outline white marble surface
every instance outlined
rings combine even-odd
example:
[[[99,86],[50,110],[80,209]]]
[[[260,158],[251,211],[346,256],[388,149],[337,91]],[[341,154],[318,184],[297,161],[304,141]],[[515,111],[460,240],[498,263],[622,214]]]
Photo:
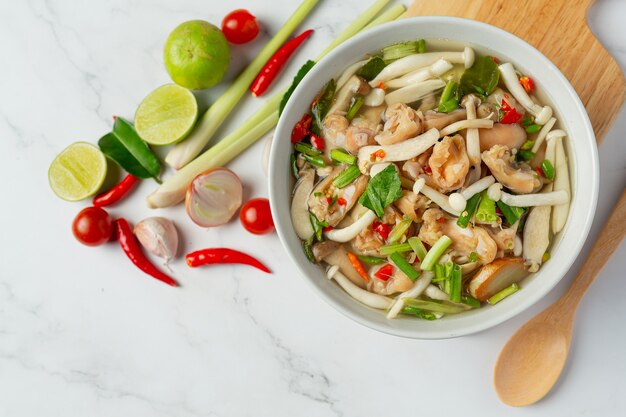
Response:
[[[218,267],[190,272],[180,260],[171,265],[184,287],[176,291],[139,274],[114,244],[96,249],[79,246],[70,233],[71,218],[87,203],[70,204],[59,200],[48,189],[46,174],[49,163],[61,148],[76,140],[95,141],[111,127],[111,114],[131,116],[142,97],[155,87],[169,81],[161,60],[161,48],[169,30],[182,21],[197,18],[218,22],[229,9],[248,6],[272,32],[296,5],[294,0],[182,1],[115,0],[111,1],[29,0],[15,2],[0,0],[0,173],[0,196],[0,416],[326,416],[443,415],[623,416],[626,408],[625,360],[626,318],[626,244],[622,247],[583,301],[576,326],[571,359],[558,386],[544,401],[527,409],[510,409],[499,402],[492,388],[492,365],[503,343],[522,324],[560,295],[573,276],[573,272],[544,300],[520,316],[481,334],[454,340],[430,341],[407,340],[380,334],[349,321],[318,299],[303,283],[285,256],[276,236],[249,236],[236,221],[221,229],[204,231],[189,224],[180,206],[160,213],[176,220],[184,237],[184,250],[221,244],[246,250],[266,261],[277,272],[270,277],[245,267]],[[601,146],[601,193],[592,237],[596,235],[626,181],[625,109]],[[292,72],[309,56],[314,56],[365,2],[357,0],[323,1],[306,23],[318,31],[287,69]],[[593,30],[626,69],[626,1],[599,0],[588,16]],[[268,195],[260,161],[261,142],[229,166],[241,175],[248,196]],[[134,221],[153,214],[142,202],[156,184],[146,180],[130,199],[110,211]],[[248,97],[221,132],[228,131],[259,103]],[[260,41],[252,48],[235,48],[236,55],[252,56]]]

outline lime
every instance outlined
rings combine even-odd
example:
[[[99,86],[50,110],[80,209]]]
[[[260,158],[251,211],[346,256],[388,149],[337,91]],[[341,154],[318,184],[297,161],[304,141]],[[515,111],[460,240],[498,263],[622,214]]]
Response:
[[[174,84],[168,84],[157,88],[148,95],[141,103],[136,111],[134,123],[136,131],[143,140],[151,145],[164,146],[180,141],[191,131],[197,118],[198,108],[194,95],[187,89]]]
[[[193,89],[202,89],[210,87],[221,81],[227,70],[230,59],[230,48],[224,35],[219,28],[205,21],[199,20],[193,20],[182,23],[171,32],[164,47],[164,60],[167,71],[174,82],[186,88]]]
[[[61,198],[68,201],[77,201],[85,199],[95,194],[101,187],[105,179],[107,170],[107,160],[103,153],[94,145],[84,142],[77,142],[70,145],[66,148],[54,159],[49,168],[48,177],[50,185],[55,194]]]

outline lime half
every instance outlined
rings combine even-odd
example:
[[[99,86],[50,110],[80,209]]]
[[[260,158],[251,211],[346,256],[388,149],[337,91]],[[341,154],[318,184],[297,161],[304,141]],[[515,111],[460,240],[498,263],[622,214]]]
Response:
[[[146,142],[152,145],[162,146],[172,144],[181,140],[190,132],[194,125],[198,114],[198,108],[196,100],[192,92],[175,84],[168,84],[160,87],[151,92],[140,104],[135,115],[135,128],[140,137]]]
[[[103,153],[95,146],[89,143],[83,142],[76,142],[66,148],[54,159],[49,168],[48,177],[50,185],[55,194],[61,198],[68,201],[77,201],[85,199],[95,194],[101,187],[105,179],[107,170],[107,160]]]

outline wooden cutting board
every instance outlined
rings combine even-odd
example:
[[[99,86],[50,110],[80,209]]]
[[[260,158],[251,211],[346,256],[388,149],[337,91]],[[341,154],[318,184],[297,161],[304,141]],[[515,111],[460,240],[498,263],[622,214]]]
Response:
[[[589,8],[596,0],[415,0],[407,11],[406,16],[425,16],[432,15],[465,17],[491,24],[514,34],[534,46],[551,60],[571,82],[585,106],[591,120],[598,142],[600,142],[612,124],[624,101],[626,90],[626,84],[620,67],[595,37],[587,25],[586,16]]]

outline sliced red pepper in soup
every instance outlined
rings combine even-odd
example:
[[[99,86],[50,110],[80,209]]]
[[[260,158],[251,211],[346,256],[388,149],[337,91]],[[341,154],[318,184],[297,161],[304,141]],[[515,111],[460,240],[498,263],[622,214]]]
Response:
[[[292,130],[291,139],[292,144],[302,141],[304,138],[310,134],[310,129],[312,118],[309,114],[304,114],[300,121],[297,122]]]
[[[382,267],[374,274],[376,278],[377,278],[383,281],[386,281],[392,276],[393,272],[393,267],[391,264],[387,264]]]

